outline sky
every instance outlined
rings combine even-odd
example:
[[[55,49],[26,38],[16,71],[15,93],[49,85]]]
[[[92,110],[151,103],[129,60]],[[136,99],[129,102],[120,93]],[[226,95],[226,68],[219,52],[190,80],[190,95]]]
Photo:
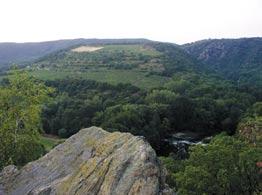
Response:
[[[191,42],[203,39],[218,38],[262,37],[262,0],[0,0],[0,42],[33,42],[54,40],[61,39],[84,38],[147,38],[152,40],[177,43],[180,44]]]

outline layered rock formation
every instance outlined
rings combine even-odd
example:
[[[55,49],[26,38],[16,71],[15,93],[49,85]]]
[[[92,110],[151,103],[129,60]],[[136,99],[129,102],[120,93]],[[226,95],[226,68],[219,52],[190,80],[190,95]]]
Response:
[[[70,194],[77,194],[81,195],[86,194],[91,195],[95,194],[106,195],[118,195],[139,194],[143,195],[164,194],[172,193],[165,188],[163,170],[161,167],[154,151],[148,143],[143,138],[134,136],[128,133],[118,133],[120,132],[109,133],[97,127],[92,127],[80,131],[75,135],[71,137],[38,160],[30,163],[19,170],[14,166],[7,166],[0,174],[0,194],[12,194],[16,195],[35,194],[47,195],[52,194],[59,194],[63,195]]]

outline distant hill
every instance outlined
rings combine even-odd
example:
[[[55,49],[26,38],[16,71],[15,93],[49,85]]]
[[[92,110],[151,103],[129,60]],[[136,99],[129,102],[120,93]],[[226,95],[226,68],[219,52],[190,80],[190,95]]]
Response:
[[[192,43],[186,44],[182,46],[187,52],[202,62],[211,70],[215,71],[224,77],[235,81],[242,84],[254,84],[262,86],[262,38],[243,38],[239,39],[212,39],[199,41]]]
[[[178,46],[170,43],[150,42],[143,41],[145,42],[133,42],[117,44],[121,42],[109,43],[102,42],[99,44],[84,44],[57,51],[40,58],[34,62],[31,68],[33,74],[38,77],[45,80],[50,80],[59,79],[67,77],[90,79],[98,81],[108,82],[112,84],[123,83],[130,83],[136,86],[144,88],[148,88],[161,86],[164,83],[175,73],[180,72],[188,72],[197,70],[198,66],[197,61]]]
[[[72,39],[70,40],[63,40],[43,42],[31,43],[0,43],[0,69],[3,68],[9,67],[11,63],[17,63],[22,64],[29,61],[34,60],[38,58],[59,50],[64,49],[70,47],[74,45],[87,44],[112,44],[121,43],[138,43],[147,42],[150,40],[142,39]]]
[[[262,38],[243,38],[241,39],[211,39],[194,42],[180,46],[175,44],[156,42],[145,39],[81,39],[63,40],[34,43],[0,43],[0,70],[7,69],[13,63],[21,65],[27,65],[32,62],[37,63],[39,69],[44,70],[63,68],[63,73],[68,72],[76,72],[80,73],[87,72],[96,78],[93,74],[103,74],[101,70],[106,69],[111,71],[107,72],[113,76],[108,80],[116,80],[114,69],[120,72],[124,70],[129,73],[133,71],[132,75],[125,75],[133,78],[134,74],[140,75],[143,74],[151,74],[163,76],[172,76],[174,72],[195,71],[206,72],[208,69],[212,74],[214,73],[242,85],[246,84],[251,85],[262,86]],[[87,52],[76,52],[71,49],[79,49],[80,46],[93,46],[102,47],[101,49]],[[58,75],[50,70],[48,74]],[[105,76],[98,75],[103,80]]]

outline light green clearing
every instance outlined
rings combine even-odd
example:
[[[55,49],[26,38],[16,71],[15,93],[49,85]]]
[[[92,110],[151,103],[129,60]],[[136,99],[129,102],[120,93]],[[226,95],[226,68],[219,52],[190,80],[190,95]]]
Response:
[[[44,147],[47,152],[48,152],[56,146],[61,143],[65,141],[65,139],[57,138],[50,137],[46,137],[42,135],[40,137],[40,142]]]
[[[30,72],[30,74],[42,80],[52,80],[70,78],[75,78],[93,80],[101,82],[107,82],[114,85],[116,84],[123,83],[129,83],[135,86],[145,89],[155,88],[161,86],[169,80],[169,79],[170,78],[156,75],[149,75],[145,72],[138,71],[134,70],[108,70],[86,71],[69,71],[58,69],[60,70],[38,70]]]

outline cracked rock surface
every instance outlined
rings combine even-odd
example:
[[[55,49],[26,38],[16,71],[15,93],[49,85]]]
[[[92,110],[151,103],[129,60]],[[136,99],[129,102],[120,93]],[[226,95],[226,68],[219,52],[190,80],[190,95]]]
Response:
[[[4,194],[23,195],[33,195],[37,194],[42,195],[57,194],[66,195],[77,194],[81,195],[85,194],[92,195],[124,195],[139,194],[144,195],[167,194],[173,194],[166,186],[164,182],[165,177],[164,172],[154,151],[148,143],[143,138],[134,136],[128,133],[122,133],[118,132],[110,133],[103,130],[97,127],[91,127],[80,131],[39,159],[26,165],[19,170],[13,165],[4,168],[0,174],[0,195]]]

